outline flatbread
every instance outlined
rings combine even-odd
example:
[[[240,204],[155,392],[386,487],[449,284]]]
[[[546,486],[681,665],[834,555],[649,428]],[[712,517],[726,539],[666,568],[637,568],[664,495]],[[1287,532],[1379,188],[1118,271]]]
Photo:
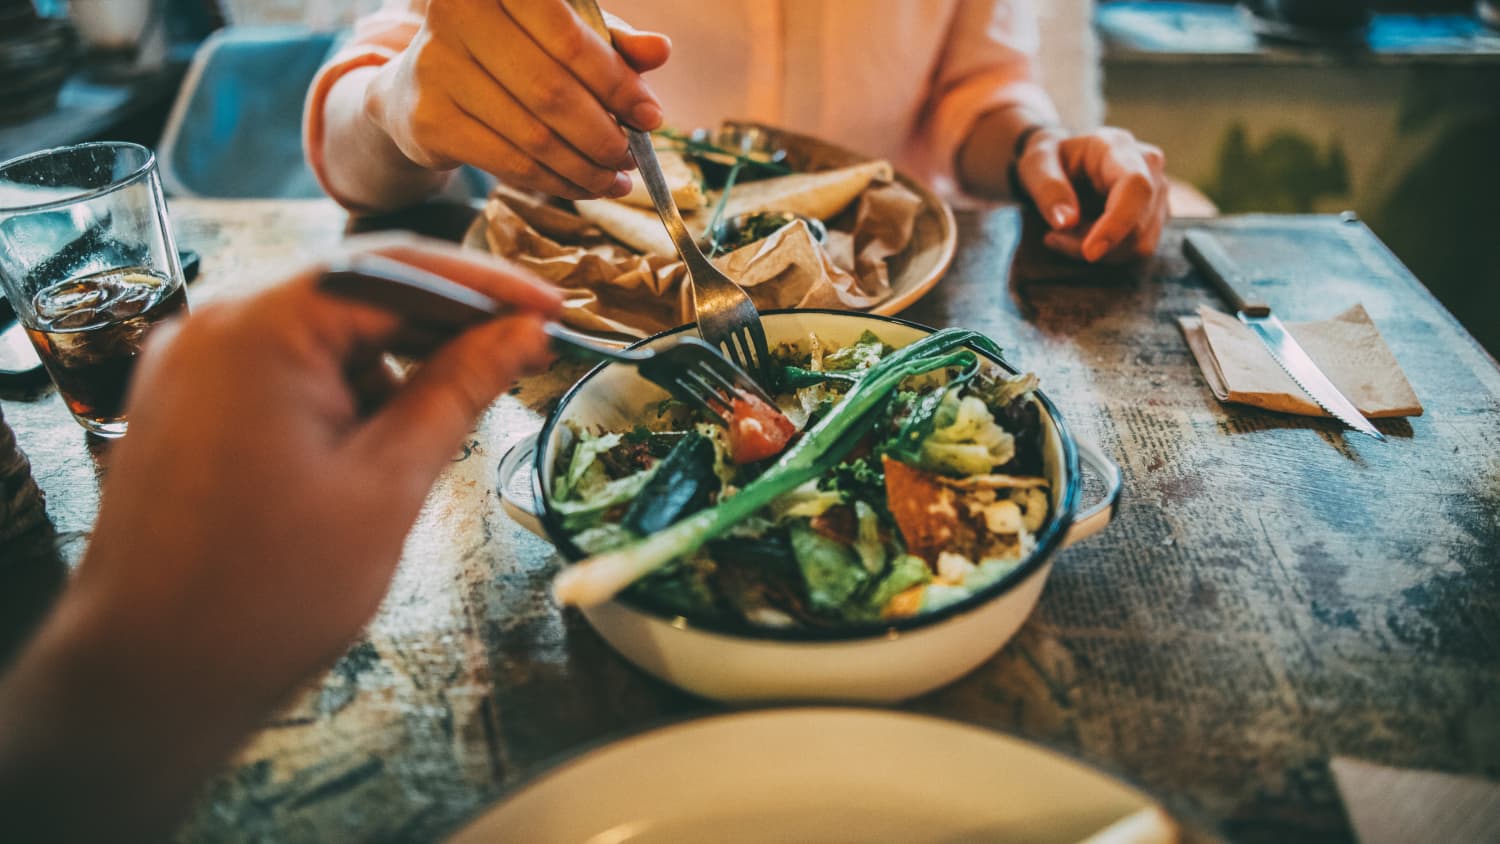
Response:
[[[686,272],[660,219],[653,210],[610,200],[589,200],[568,204],[504,187],[498,189],[486,209],[486,242],[491,252],[520,264],[556,285],[567,299],[562,320],[583,329],[643,337],[691,319],[690,285],[681,284]],[[804,307],[869,309],[891,295],[886,260],[907,248],[921,202],[900,184],[876,180],[889,166],[878,163],[836,171],[775,179],[782,187],[756,188],[757,195],[783,198],[815,211],[851,204],[838,195],[858,189],[857,207],[841,213],[825,244],[818,245],[805,224],[795,221],[766,238],[714,259],[719,268],[744,285],[759,308]],[[696,237],[712,213],[707,207],[683,214],[690,233]],[[734,194],[763,183],[743,183]]]
[[[725,209],[724,219],[743,214],[771,211],[793,212],[824,221],[839,214],[876,182],[889,182],[894,176],[888,161],[874,161],[834,170],[784,176],[735,185]],[[668,257],[675,255],[675,249],[653,207],[642,207],[621,201],[601,199],[579,201],[574,204],[581,216],[621,242],[643,253]],[[704,208],[701,213],[685,212],[683,216],[690,232],[697,237],[705,226],[708,209]],[[921,201],[913,197],[904,213],[905,221],[898,225],[909,242],[911,225]],[[888,286],[882,277],[869,292],[883,294]],[[892,253],[905,248],[905,242],[898,242]],[[717,204],[716,193],[706,199]],[[897,189],[911,197],[908,191]]]
[[[675,249],[663,223],[654,210],[649,210],[606,199],[577,201],[574,205],[581,216],[624,244],[644,254],[668,257],[675,256]]]
[[[698,171],[677,151],[657,149],[657,156],[667,185],[676,204],[681,211],[686,212],[702,208],[706,202]],[[638,208],[655,209],[639,170],[630,172],[632,185],[631,192],[619,201]]]
[[[725,219],[742,214],[771,211],[798,213],[821,220],[827,220],[844,210],[876,180],[891,181],[894,174],[889,163],[883,160],[868,162],[834,170],[784,176],[739,184],[732,189],[726,208]]]

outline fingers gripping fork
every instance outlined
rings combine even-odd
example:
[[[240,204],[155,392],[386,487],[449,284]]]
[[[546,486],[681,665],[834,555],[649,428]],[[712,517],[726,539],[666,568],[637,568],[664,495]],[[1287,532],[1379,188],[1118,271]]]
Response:
[[[708,344],[721,350],[743,370],[756,376],[761,383],[770,383],[772,374],[769,350],[757,309],[748,294],[707,259],[688,230],[672,197],[649,134],[624,125],[628,145],[655,208],[687,270],[699,333]],[[584,22],[608,43],[614,43],[596,0],[566,0]]]

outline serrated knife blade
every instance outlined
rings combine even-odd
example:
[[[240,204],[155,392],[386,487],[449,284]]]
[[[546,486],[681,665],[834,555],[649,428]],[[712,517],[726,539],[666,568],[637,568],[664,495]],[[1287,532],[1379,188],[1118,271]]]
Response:
[[[1352,428],[1384,442],[1385,436],[1376,429],[1322,372],[1287,330],[1278,318],[1273,315],[1253,317],[1242,312],[1237,315],[1262,341],[1272,356],[1297,385],[1328,413]]]
[[[1381,441],[1386,439],[1355,406],[1324,374],[1266,304],[1246,297],[1243,291],[1248,291],[1244,276],[1213,236],[1203,230],[1192,230],[1184,236],[1184,251],[1191,262],[1213,282],[1221,295],[1234,307],[1237,317],[1260,339],[1274,359],[1303,392],[1332,416],[1351,428]]]

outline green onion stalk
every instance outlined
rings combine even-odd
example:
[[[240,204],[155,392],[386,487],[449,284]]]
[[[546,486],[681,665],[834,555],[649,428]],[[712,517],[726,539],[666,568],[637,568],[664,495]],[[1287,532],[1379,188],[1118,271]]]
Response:
[[[779,457],[775,463],[736,494],[629,545],[591,557],[560,572],[554,582],[554,594],[561,603],[589,607],[605,602],[634,582],[675,559],[688,556],[768,505],[772,500],[825,473],[854,447],[888,398],[906,378],[949,367],[974,367],[977,358],[972,350],[954,348],[966,344],[998,354],[998,346],[980,334],[962,329],[944,329],[921,339],[881,360],[811,429]]]

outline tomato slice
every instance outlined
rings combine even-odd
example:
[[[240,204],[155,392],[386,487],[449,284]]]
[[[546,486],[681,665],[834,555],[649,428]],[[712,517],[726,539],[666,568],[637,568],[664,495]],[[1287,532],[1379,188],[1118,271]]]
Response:
[[[779,454],[786,446],[796,432],[794,424],[776,407],[751,394],[740,393],[731,400],[731,412],[727,427],[730,458],[736,465],[760,461]]]

